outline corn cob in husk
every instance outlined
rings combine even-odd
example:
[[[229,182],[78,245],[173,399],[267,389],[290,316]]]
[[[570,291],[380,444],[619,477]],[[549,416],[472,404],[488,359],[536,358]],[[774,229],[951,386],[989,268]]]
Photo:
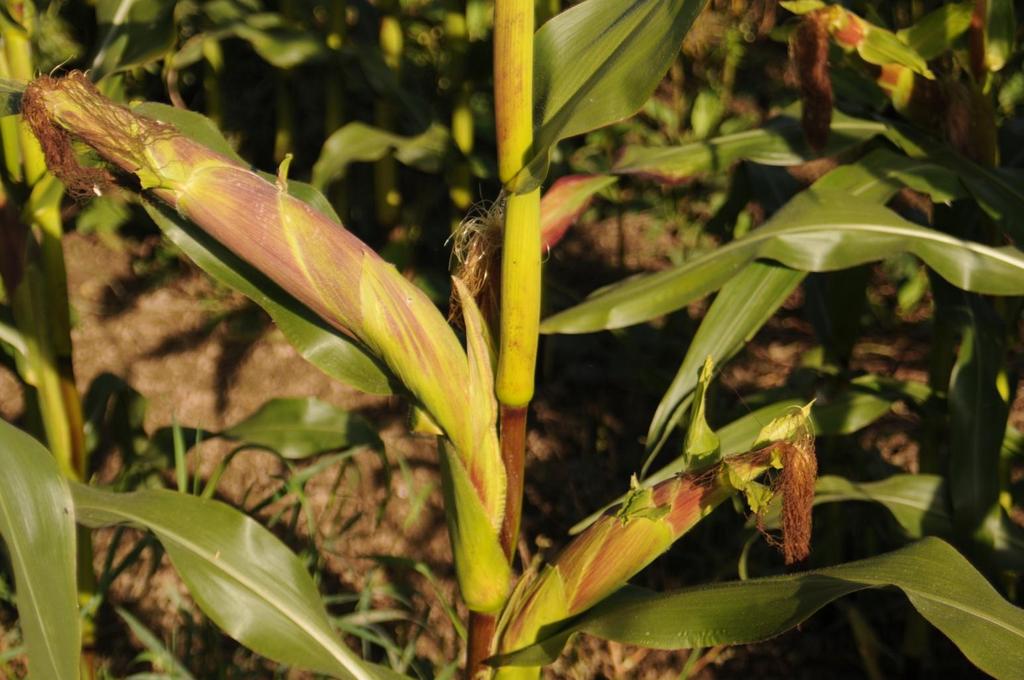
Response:
[[[828,5],[805,13],[791,41],[791,54],[800,85],[803,102],[803,126],[808,142],[820,150],[827,140],[832,109],[832,89],[827,57],[829,41],[845,52],[856,55],[891,102],[896,111],[918,125],[947,139],[954,148],[976,161],[989,165],[994,164],[997,152],[992,100],[977,83],[965,84],[951,78],[937,79],[923,56],[893,32],[871,23],[839,5]],[[990,65],[983,30],[979,35],[972,23],[971,61],[976,62],[975,80],[983,82],[986,70],[1002,68],[997,54]],[[998,44],[992,47],[998,53]]]
[[[702,471],[684,474],[647,489],[634,483],[634,489],[621,505],[608,511],[567,546],[552,563],[519,583],[500,621],[497,654],[510,653],[541,640],[544,627],[580,614],[617,590],[731,495],[743,491],[752,510],[759,515],[776,490],[783,495],[783,548],[787,563],[802,561],[809,551],[810,513],[817,466],[808,423],[809,406],[772,422],[761,432],[753,451],[729,457]],[[539,667],[500,667],[493,674],[499,680],[522,680],[539,677]],[[773,488],[759,484],[755,479],[771,468],[782,470]]]
[[[197,143],[169,125],[144,118],[102,97],[82,73],[73,73],[62,79],[43,77],[30,84],[23,99],[23,112],[43,146],[50,168],[78,195],[100,192],[114,177],[107,169],[81,167],[70,146],[72,138],[85,143],[122,175],[133,176],[147,195],[163,201],[263,273],[334,327],[358,340],[382,360],[444,432],[443,468],[456,569],[463,595],[471,610],[494,611],[504,604],[511,571],[497,540],[505,506],[505,477],[497,442],[490,359],[482,348],[487,342],[479,323],[469,323],[470,316],[479,314],[471,302],[463,304],[471,331],[469,361],[453,331],[429,299],[350,232],[309,205],[289,195],[283,178],[275,185],[249,169]]]

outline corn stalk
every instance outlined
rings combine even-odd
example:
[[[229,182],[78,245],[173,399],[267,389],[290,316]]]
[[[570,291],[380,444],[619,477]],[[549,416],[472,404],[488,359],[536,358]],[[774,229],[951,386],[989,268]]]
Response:
[[[402,198],[398,183],[398,165],[393,155],[388,154],[374,163],[374,178],[376,215],[379,225],[387,227],[395,225],[399,221],[402,202]],[[379,44],[385,64],[396,74],[396,78],[400,75],[402,58],[404,47],[404,36],[401,22],[395,11],[395,3],[388,3],[385,12],[381,18],[379,32]],[[397,127],[397,112],[393,103],[382,97],[375,101],[375,126],[383,130],[392,131]]]
[[[36,391],[39,412],[48,445],[64,477],[77,481],[86,480],[88,473],[82,404],[74,379],[66,269],[62,246],[63,225],[60,210],[64,187],[48,171],[43,153],[27,124],[8,117],[0,127],[0,142],[4,150],[4,185],[0,193],[0,243],[7,252],[0,268],[5,293],[9,298],[15,322],[24,340],[25,350],[19,361],[19,372]],[[0,77],[26,81],[36,75],[31,40],[35,27],[35,9],[31,2],[8,2],[0,22],[0,36],[3,42]],[[81,604],[89,602],[95,590],[90,533],[80,529],[78,544],[78,587]],[[95,639],[91,617],[86,617],[82,630],[84,653],[82,672],[92,674],[91,650]]]
[[[501,542],[506,556],[510,562],[518,539],[522,505],[527,409],[532,397],[539,330],[541,266],[540,189],[536,188],[526,193],[510,193],[506,200],[501,252],[501,269],[498,364],[495,390],[500,406],[501,456],[508,485],[505,495],[507,505],[503,519]],[[498,153],[499,178],[507,186],[525,165],[533,143],[533,43],[535,16],[533,0],[496,0],[494,19],[494,94]],[[496,622],[491,616],[472,615],[465,677],[474,677],[491,650]]]

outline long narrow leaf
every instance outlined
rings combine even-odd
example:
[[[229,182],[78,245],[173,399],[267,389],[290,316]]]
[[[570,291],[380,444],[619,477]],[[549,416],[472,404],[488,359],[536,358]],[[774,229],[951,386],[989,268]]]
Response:
[[[703,319],[671,384],[660,402],[648,431],[647,440],[648,457],[643,468],[645,472],[671,432],[678,424],[690,394],[696,384],[696,372],[704,356],[712,356],[719,367],[744,346],[774,314],[805,277],[805,273],[763,262],[753,262],[722,288]],[[840,191],[863,200],[881,204],[890,199],[903,184],[927,193],[936,201],[947,201],[959,196],[961,188],[955,176],[926,162],[910,159],[891,152],[876,150],[853,165],[840,166],[817,181],[811,190]]]
[[[686,409],[688,398],[697,384],[697,375],[702,357],[711,356],[717,366],[721,366],[739,351],[775,313],[805,278],[805,273],[764,262],[753,262],[723,287],[703,319],[671,384],[659,404],[648,431],[646,448],[653,454],[662,446],[671,432],[679,423]],[[652,454],[645,463],[644,474],[653,459]]]
[[[989,216],[1003,227],[1007,234],[1019,243],[1024,242],[1024,185],[1013,169],[987,167],[957,153],[950,148],[924,136],[912,128],[897,125],[888,127],[885,135],[910,156],[944,166],[959,176],[961,181]]]
[[[684,36],[705,5],[707,0],[587,0],[550,19],[536,32],[534,54],[534,144],[525,165],[510,188],[518,193],[528,191],[540,184],[546,175],[551,149],[559,140],[595,129],[630,116],[638,110],[651,94],[677,55]]]
[[[958,646],[968,659],[984,671],[1000,678],[1018,678],[1024,665],[1024,611],[1005,601],[965,558],[941,539],[929,538],[894,552],[847,564],[800,574],[710,585],[662,594],[627,588],[537,644],[492,661],[508,664],[529,665],[548,663],[557,657],[569,636],[579,631],[622,643],[665,649],[697,648],[721,644],[741,644],[764,640],[797,626],[827,604],[839,598],[864,589],[894,586],[902,590],[916,609]]]
[[[554,247],[564,236],[567,231],[590,205],[596,193],[616,183],[616,178],[605,175],[570,175],[559,178],[543,195],[541,202],[541,237],[543,246],[547,251]]]
[[[822,153],[816,153],[807,143],[801,126],[799,112],[777,116],[759,128],[676,146],[648,147],[632,145],[624,147],[614,167],[615,173],[644,175],[671,182],[681,182],[706,173],[724,171],[737,161],[746,160],[765,165],[792,166],[820,156],[833,155],[885,132],[887,126],[883,123],[855,118],[836,112],[832,120],[828,144]]]
[[[393,679],[401,676],[389,670],[363,662],[343,644],[331,628],[314,582],[299,559],[276,537],[252,519],[223,503],[163,490],[118,494],[76,484],[72,489],[78,520],[92,527],[127,524],[153,530],[202,610],[231,637],[263,656],[285,664],[316,670],[336,677],[362,680]]]
[[[832,271],[882,259],[903,251],[915,254],[953,285],[974,292],[993,295],[1018,295],[1024,293],[1024,253],[1012,247],[994,248],[957,238],[913,224],[874,202],[837,191],[806,191],[797,196],[761,228],[706,255],[669,270],[640,277],[602,289],[580,304],[546,319],[540,327],[544,333],[580,333],[632,325],[669,313],[720,288],[745,266],[756,259],[772,259],[802,271]]]
[[[32,677],[59,680],[79,680],[80,636],[76,581],[75,525],[70,492],[51,454],[39,442],[5,421],[0,420],[0,514],[0,534],[6,543],[14,572],[19,618],[28,653],[28,666]]]
[[[383,448],[377,433],[365,419],[314,398],[276,399],[267,402],[257,411],[242,421],[223,431],[221,435],[250,444],[268,448],[289,459],[303,459],[323,452],[361,446]]]
[[[110,74],[144,64],[157,59],[173,47],[175,38],[174,13],[176,2],[167,0],[101,0],[96,3],[99,28],[103,38],[99,48],[93,59],[91,70],[93,78],[97,80]]]
[[[950,415],[950,439],[949,472],[951,497],[955,523],[967,536],[974,533],[998,504],[1000,489],[999,461],[1009,409],[998,388],[1004,366],[1004,331],[996,313],[985,299],[955,291],[951,293],[958,299],[953,310],[936,289],[939,313],[962,316],[962,335],[957,360],[950,378],[948,400]]]

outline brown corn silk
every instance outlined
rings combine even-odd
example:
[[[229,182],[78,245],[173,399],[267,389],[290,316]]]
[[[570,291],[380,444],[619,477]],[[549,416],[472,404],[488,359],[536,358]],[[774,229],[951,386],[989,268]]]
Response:
[[[798,79],[803,103],[802,114],[802,125],[806,139],[813,149],[821,152],[828,142],[833,104],[833,94],[828,62],[829,35],[827,26],[829,18],[826,9],[805,14],[793,36],[790,47],[792,59]]]
[[[78,195],[99,194],[116,179],[106,168],[81,167],[71,145],[72,139],[82,141],[116,169],[117,178],[134,183],[175,210],[264,274],[335,328],[358,340],[385,363],[444,431],[455,453],[446,482],[473,486],[448,495],[459,506],[448,512],[460,527],[490,527],[490,536],[459,534],[466,545],[453,546],[463,594],[472,609],[495,610],[507,595],[509,574],[496,539],[504,511],[504,473],[498,449],[493,409],[482,408],[472,397],[472,378],[479,380],[454,332],[425,294],[341,225],[287,193],[283,180],[268,182],[251,170],[187,138],[172,126],[141,117],[103,97],[82,73],[72,73],[62,79],[42,77],[29,84],[23,99],[23,114],[42,144],[50,168]]]

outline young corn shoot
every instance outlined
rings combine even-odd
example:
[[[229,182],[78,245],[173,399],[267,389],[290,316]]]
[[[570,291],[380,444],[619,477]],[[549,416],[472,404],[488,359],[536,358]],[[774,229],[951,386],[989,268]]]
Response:
[[[173,127],[138,115],[102,97],[82,73],[73,73],[60,80],[42,76],[27,87],[23,102],[24,115],[42,144],[49,165],[76,194],[87,194],[114,181],[108,169],[80,167],[71,147],[72,137],[87,144],[120,173],[134,177],[146,194],[164,202],[270,278],[331,325],[361,342],[390,369],[446,435],[442,458],[449,522],[459,584],[468,606],[475,611],[496,611],[506,601],[511,570],[497,539],[505,511],[505,478],[495,431],[495,406],[481,397],[492,390],[483,364],[491,361],[477,332],[471,333],[469,359],[445,319],[423,292],[342,226],[288,193],[283,172],[276,184],[182,135]],[[476,309],[464,300],[468,329]]]

